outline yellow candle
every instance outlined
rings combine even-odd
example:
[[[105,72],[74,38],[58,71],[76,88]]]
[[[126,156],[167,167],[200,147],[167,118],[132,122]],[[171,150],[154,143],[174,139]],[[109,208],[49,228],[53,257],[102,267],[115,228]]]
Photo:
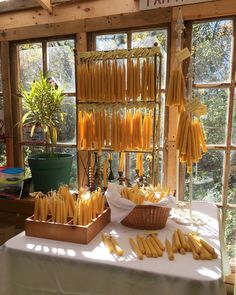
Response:
[[[116,97],[115,88],[115,82],[116,84],[115,77],[116,66],[115,62],[112,63],[111,72],[111,100],[114,101],[115,101]]]
[[[123,63],[122,72],[122,100],[125,101],[126,92],[125,94],[126,91],[125,89],[126,83],[125,66]]]
[[[143,138],[142,134],[143,130],[142,125],[142,114],[140,110],[138,113],[138,148],[140,148],[141,150],[143,143]]]
[[[100,68],[100,73],[101,77],[100,78],[100,85],[101,83],[100,87],[101,91],[100,89],[101,93],[100,100],[103,101],[104,101],[104,92],[105,94],[104,87],[104,65],[105,64],[101,63]]]
[[[140,94],[140,61],[138,57],[137,59],[137,95],[139,98]]]
[[[124,167],[124,152],[121,152],[120,158],[118,171],[121,171],[119,172],[123,171]]]
[[[146,111],[145,113],[143,125],[143,147],[144,149],[148,147],[148,117]]]
[[[143,174],[143,154],[140,154],[139,167],[139,176],[142,176]]]
[[[139,157],[139,153],[137,153],[136,158],[136,170],[140,169],[139,168],[139,160],[140,162]]]
[[[127,143],[128,141],[127,146],[128,148],[132,148],[132,144],[133,130],[132,120],[131,113],[132,112],[128,111],[127,116],[127,127],[128,125],[127,130],[128,130],[127,137]]]
[[[117,150],[121,151],[120,150],[121,140],[121,119],[120,112],[117,112],[116,117],[117,115],[117,120],[116,118],[117,124],[116,132],[117,140],[116,139],[117,146]]]

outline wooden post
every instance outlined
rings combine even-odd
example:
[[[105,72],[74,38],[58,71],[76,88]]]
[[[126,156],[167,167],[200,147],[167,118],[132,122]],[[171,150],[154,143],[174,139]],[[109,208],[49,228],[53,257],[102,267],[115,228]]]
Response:
[[[11,64],[10,68],[11,74],[11,87],[12,109],[12,113],[14,114],[13,119],[13,145],[14,161],[14,165],[19,167],[23,167],[24,165],[23,152],[23,148],[21,144],[22,138],[22,129],[21,127],[20,129],[18,124],[22,116],[22,105],[21,100],[18,94],[19,77],[18,60],[18,51],[16,45],[13,45],[10,50],[11,58]]]
[[[177,107],[170,107],[169,110],[169,120],[168,145],[168,161],[167,180],[167,184],[170,188],[171,190],[175,190],[178,184],[177,183],[176,179],[177,171],[177,167],[176,162],[177,164],[176,147],[176,139],[178,120],[178,111]],[[176,31],[176,12],[180,11],[176,8],[173,8],[172,12],[171,31],[171,38],[170,61],[170,73],[174,70],[175,66],[175,57],[177,45],[179,46],[180,45],[175,43],[177,42],[176,39],[177,36]]]
[[[89,164],[88,166],[89,158],[89,152],[87,151],[78,151],[77,149],[77,162],[78,172],[77,176],[78,180],[78,187],[85,186],[83,185],[88,185],[88,178],[89,170],[88,172]],[[78,56],[79,52],[82,52],[87,51],[87,36],[86,32],[82,32],[84,33],[80,33],[76,34],[76,52],[75,50],[76,58],[76,74],[77,74],[77,66],[78,68],[80,62]],[[76,101],[76,113],[77,119],[76,117],[77,125],[77,129],[78,127],[78,102],[79,98],[77,96]],[[78,93],[78,90],[77,75],[76,76],[76,93]],[[76,140],[78,147],[78,136]]]
[[[10,82],[10,69],[9,64],[10,66],[9,57],[9,43],[8,41],[4,41],[2,42],[1,43],[1,60],[2,82],[2,87],[4,103],[3,109],[4,111],[5,130],[6,144],[6,145],[7,166],[14,166],[13,145],[13,128],[12,107],[11,91]]]

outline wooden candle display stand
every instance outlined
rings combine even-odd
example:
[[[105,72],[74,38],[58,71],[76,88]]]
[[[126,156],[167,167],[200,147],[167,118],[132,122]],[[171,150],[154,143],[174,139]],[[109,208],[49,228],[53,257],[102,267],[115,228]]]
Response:
[[[66,224],[56,223],[51,221],[51,217],[46,221],[34,221],[34,215],[26,219],[25,228],[26,236],[30,236],[34,237],[50,239],[76,243],[83,244],[87,244],[107,225],[110,221],[110,209],[106,208],[103,213],[99,215],[99,216],[86,226],[74,225],[72,224],[73,220],[71,217]]]

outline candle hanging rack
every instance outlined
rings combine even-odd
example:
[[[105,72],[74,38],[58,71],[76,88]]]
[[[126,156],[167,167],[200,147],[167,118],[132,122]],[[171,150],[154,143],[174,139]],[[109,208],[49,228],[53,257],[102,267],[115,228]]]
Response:
[[[134,148],[127,147],[123,148],[114,148],[113,144],[110,139],[108,143],[103,139],[99,139],[98,148],[92,143],[84,147],[80,144],[87,141],[80,138],[80,132],[78,132],[78,139],[77,141],[78,151],[83,150],[94,151],[96,155],[96,164],[95,182],[97,186],[101,184],[100,178],[101,174],[100,169],[100,157],[98,157],[98,153],[105,151],[119,152],[123,151],[127,153],[148,153],[152,155],[152,160],[149,164],[149,171],[150,177],[146,176],[139,176],[140,183],[146,184],[149,180],[154,187],[158,182],[159,176],[159,154],[162,149],[160,145],[161,113],[161,86],[162,64],[162,56],[160,52],[160,48],[156,45],[151,48],[140,48],[102,52],[98,51],[92,52],[79,52],[76,56],[80,65],[86,64],[90,65],[102,62],[115,63],[119,59],[125,60],[136,59],[133,64],[136,68],[136,72],[132,72],[132,75],[139,75],[140,91],[132,97],[128,96],[128,63],[123,63],[124,77],[123,86],[125,85],[123,96],[124,101],[117,100],[113,101],[104,101],[100,100],[93,94],[91,100],[89,95],[87,100],[81,99],[81,89],[78,90],[79,94],[77,100],[77,104],[79,104],[79,113],[77,117],[85,115],[81,112],[88,111],[91,120],[95,120],[95,116],[102,116],[101,114],[108,111],[108,109],[116,110],[118,117],[122,114],[121,109],[126,115],[129,110],[136,112],[142,108],[147,110],[152,120],[152,135],[150,138],[150,147],[138,146]],[[148,99],[148,96],[143,99],[142,89],[144,65],[149,71],[149,84],[145,85],[147,94],[154,99]],[[95,73],[89,85],[93,90],[88,90],[96,92],[98,85],[96,68],[94,68]],[[118,182],[123,184],[130,185],[130,180],[124,176],[123,171],[119,173]],[[109,165],[108,180],[111,181],[115,178],[112,169],[112,159],[108,160]],[[141,129],[143,133],[144,116],[141,112]],[[142,64],[140,61],[140,72],[137,71],[138,63],[139,59],[142,59]],[[112,117],[110,112],[108,115],[110,125]],[[80,128],[81,121],[78,119],[78,128]],[[79,77],[78,87],[82,85]],[[152,87],[149,86],[153,84],[153,95],[152,92]],[[88,133],[82,133],[86,135],[91,131],[87,130]],[[95,137],[88,139],[92,141]],[[95,114],[100,111],[99,115]],[[107,129],[108,125],[104,124]],[[109,63],[110,70],[112,68]],[[104,99],[109,96],[104,96]],[[140,141],[142,143],[143,137]],[[117,69],[121,70],[121,67]]]

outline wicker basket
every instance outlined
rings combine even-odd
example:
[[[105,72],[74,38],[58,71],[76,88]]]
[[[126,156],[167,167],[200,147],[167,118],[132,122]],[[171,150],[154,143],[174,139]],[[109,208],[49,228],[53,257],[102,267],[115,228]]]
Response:
[[[171,208],[159,207],[154,206],[150,205],[138,205],[120,222],[124,225],[128,227],[139,229],[153,230],[160,229],[164,228],[166,224]]]

